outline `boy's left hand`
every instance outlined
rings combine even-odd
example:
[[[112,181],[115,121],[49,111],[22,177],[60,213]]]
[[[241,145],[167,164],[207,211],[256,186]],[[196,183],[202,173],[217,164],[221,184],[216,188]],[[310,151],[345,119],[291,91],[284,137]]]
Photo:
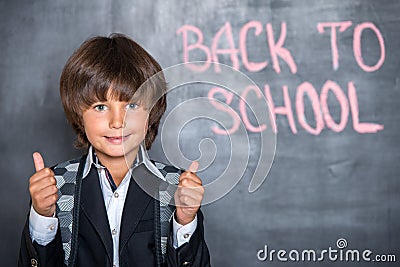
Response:
[[[204,194],[204,190],[201,179],[195,174],[199,166],[198,162],[194,161],[190,166],[188,170],[180,175],[179,180],[178,188],[175,193],[176,215],[176,220],[180,225],[185,225],[191,222],[195,217],[200,207],[202,199]]]

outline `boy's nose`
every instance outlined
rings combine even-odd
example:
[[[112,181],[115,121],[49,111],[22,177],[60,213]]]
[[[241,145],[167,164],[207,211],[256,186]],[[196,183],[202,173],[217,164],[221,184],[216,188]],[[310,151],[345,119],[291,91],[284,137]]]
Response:
[[[125,119],[125,113],[120,111],[116,111],[112,112],[110,121],[109,122],[109,127],[113,129],[115,129],[124,128],[126,124]]]

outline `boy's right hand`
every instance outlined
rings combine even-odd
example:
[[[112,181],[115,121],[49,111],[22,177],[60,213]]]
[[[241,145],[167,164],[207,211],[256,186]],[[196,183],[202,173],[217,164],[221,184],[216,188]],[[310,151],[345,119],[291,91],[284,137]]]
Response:
[[[43,158],[39,152],[33,153],[33,157],[36,173],[31,176],[29,180],[29,189],[32,201],[32,205],[36,212],[42,216],[51,217],[54,215],[56,208],[56,202],[58,198],[58,190],[56,186],[56,180],[54,176],[54,172],[49,168],[45,168]]]

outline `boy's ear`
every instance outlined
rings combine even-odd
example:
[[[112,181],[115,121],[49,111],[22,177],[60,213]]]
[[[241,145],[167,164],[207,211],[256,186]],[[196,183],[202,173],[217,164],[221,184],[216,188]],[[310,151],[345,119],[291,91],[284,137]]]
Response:
[[[145,123],[144,132],[145,130],[144,134],[147,135],[148,128],[149,124],[149,115]]]

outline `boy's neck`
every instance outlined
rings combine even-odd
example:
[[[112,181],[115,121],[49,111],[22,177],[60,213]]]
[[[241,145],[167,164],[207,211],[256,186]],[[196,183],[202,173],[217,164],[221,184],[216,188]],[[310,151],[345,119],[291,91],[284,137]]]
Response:
[[[137,150],[136,153],[132,152],[124,156],[118,157],[111,157],[103,154],[96,151],[96,154],[98,158],[102,165],[106,167],[107,169],[111,174],[115,184],[116,184],[117,188],[126,175],[129,169],[128,165],[129,166],[131,166],[136,158],[137,154]],[[129,165],[127,164],[130,163]]]

